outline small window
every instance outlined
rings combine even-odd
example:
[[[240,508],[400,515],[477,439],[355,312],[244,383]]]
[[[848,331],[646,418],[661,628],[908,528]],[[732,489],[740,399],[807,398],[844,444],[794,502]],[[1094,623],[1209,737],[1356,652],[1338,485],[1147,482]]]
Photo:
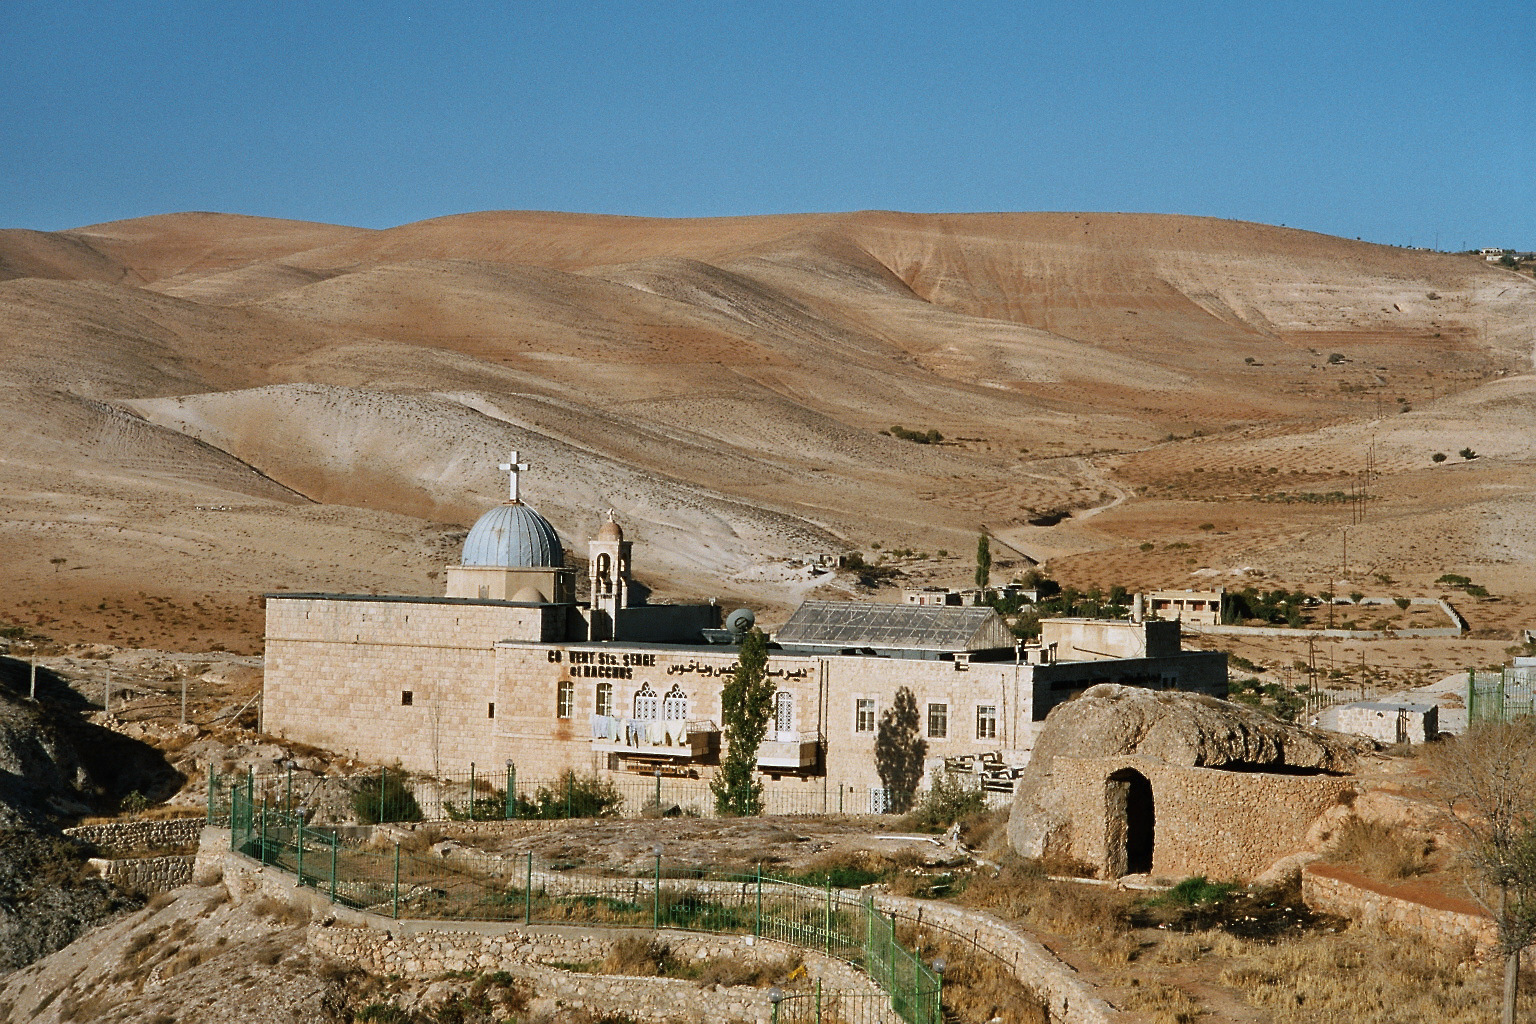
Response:
[[[558,683],[557,698],[557,718],[568,719],[572,717],[574,704],[574,684],[572,680],[564,679]]]
[[[928,708],[928,723],[927,736],[931,738],[945,738],[947,734],[947,704],[937,703],[929,703]]]
[[[976,739],[995,739],[997,734],[996,705],[978,705],[976,711]]]
[[[687,716],[687,698],[685,693],[675,684],[662,700],[662,719],[670,721],[678,721],[685,720]]]
[[[613,684],[609,682],[600,682],[596,688],[596,696],[595,713],[602,716],[611,716],[613,712]]]
[[[855,731],[861,733],[874,732],[876,727],[875,721],[876,717],[876,703],[874,699],[856,699]]]
[[[494,702],[488,702],[488,719],[495,719],[495,708],[496,706]]]
[[[481,599],[489,599],[489,585],[482,585],[478,587],[478,597]]]
[[[773,727],[776,732],[788,732],[795,728],[795,700],[794,695],[781,690],[773,696]]]
[[[401,692],[401,706],[409,706],[413,705],[413,691],[406,690]]]
[[[656,720],[659,716],[659,708],[660,700],[647,681],[635,695],[633,700],[634,712],[633,717],[638,720]]]

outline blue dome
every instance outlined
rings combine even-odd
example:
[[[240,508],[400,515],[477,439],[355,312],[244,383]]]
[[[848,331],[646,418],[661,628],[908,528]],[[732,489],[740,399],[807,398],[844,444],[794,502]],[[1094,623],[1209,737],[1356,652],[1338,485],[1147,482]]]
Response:
[[[462,566],[521,568],[563,567],[563,549],[557,533],[551,524],[538,513],[523,503],[507,502],[483,514],[466,536],[461,561]]]

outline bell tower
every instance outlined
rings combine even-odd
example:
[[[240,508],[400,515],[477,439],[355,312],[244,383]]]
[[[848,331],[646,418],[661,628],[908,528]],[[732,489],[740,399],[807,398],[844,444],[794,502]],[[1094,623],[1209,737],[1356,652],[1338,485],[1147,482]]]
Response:
[[[629,605],[631,543],[624,540],[622,530],[615,521],[613,509],[608,509],[606,519],[589,545],[590,566],[591,622],[589,640],[611,640],[616,638],[616,628],[619,611]]]

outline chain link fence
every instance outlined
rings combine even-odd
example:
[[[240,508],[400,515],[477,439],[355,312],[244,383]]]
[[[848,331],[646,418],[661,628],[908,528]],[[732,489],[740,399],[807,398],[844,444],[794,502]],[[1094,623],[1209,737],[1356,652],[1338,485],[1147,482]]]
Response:
[[[307,824],[301,816],[257,803],[254,775],[244,783],[230,788],[231,849],[295,876],[297,885],[313,888],[338,904],[393,918],[503,921],[530,924],[576,924],[753,935],[777,940],[848,962],[866,972],[884,992],[887,1008],[909,1024],[939,1024],[940,977],[897,939],[897,921],[877,911],[869,899],[852,899],[829,884],[820,889],[761,874],[745,875],[666,863],[658,852],[648,872],[605,876],[572,873],[568,864],[537,859],[532,852],[504,856],[463,849],[448,856],[420,854],[397,845],[382,849],[368,845],[361,830],[325,829]],[[843,1020],[818,1005],[807,1011],[798,997],[785,1000],[785,1020]],[[861,1007],[857,1020],[884,1020],[854,994],[837,994],[836,1006]]]

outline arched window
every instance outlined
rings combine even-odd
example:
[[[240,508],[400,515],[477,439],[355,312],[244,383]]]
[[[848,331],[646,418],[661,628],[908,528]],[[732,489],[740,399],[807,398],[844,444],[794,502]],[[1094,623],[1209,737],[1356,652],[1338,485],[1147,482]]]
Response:
[[[679,686],[674,685],[663,700],[663,712],[662,717],[667,720],[685,720],[687,716],[687,698],[685,693],[681,691]]]
[[[633,718],[644,720],[656,720],[659,716],[659,699],[647,681],[635,695],[633,700],[634,710]]]
[[[596,688],[596,697],[595,710],[596,714],[606,716],[613,715],[613,684],[609,682],[599,682]]]
[[[561,679],[558,685],[557,692],[557,717],[563,719],[572,718],[574,705],[574,682],[569,679]]]
[[[778,691],[775,696],[775,728],[777,732],[786,733],[793,731],[793,696],[787,691]]]
[[[608,553],[599,553],[597,560],[596,575],[602,592],[606,593],[611,591],[612,587],[611,572],[611,560]]]

